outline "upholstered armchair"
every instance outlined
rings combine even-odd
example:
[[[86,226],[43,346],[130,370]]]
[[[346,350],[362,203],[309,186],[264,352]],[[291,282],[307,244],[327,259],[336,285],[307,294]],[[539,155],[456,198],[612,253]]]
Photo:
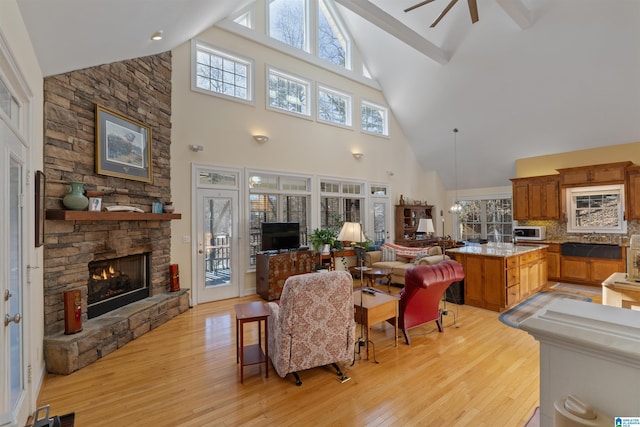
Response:
[[[290,276],[285,282],[279,302],[269,302],[266,306],[270,313],[268,338],[269,356],[278,375],[284,378],[289,373],[293,373],[297,385],[302,385],[298,372],[307,369],[331,364],[336,368],[339,378],[343,381],[347,379],[342,373],[338,364],[352,361],[355,339],[355,331],[353,293],[353,280],[350,274],[344,271],[333,271],[324,273],[312,273]]]
[[[403,331],[406,343],[410,345],[408,330],[426,323],[435,320],[439,331],[443,332],[440,308],[440,302],[446,289],[454,282],[460,281],[465,277],[462,265],[452,260],[446,260],[434,265],[420,265],[409,268],[405,274],[405,286],[400,293],[398,328]]]

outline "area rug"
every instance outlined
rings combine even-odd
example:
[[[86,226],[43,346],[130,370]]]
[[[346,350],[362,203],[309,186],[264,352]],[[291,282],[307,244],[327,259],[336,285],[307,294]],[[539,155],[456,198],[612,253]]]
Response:
[[[576,292],[586,294],[598,295],[599,297],[601,294],[601,287],[588,286],[582,285],[571,284],[561,283],[557,283],[550,288],[557,291]]]
[[[552,291],[545,291],[537,294],[505,312],[499,316],[499,320],[510,327],[519,328],[520,323],[537,312],[556,300],[566,298],[590,302],[593,300],[586,296],[562,292]]]

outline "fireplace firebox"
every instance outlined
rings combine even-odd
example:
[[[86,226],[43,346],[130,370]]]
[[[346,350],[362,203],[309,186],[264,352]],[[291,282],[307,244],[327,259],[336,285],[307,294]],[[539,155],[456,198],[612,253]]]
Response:
[[[90,262],[88,266],[89,272],[87,304],[88,302],[87,317],[91,319],[149,296],[149,280],[150,276],[149,265],[149,253],[144,253],[116,258]]]

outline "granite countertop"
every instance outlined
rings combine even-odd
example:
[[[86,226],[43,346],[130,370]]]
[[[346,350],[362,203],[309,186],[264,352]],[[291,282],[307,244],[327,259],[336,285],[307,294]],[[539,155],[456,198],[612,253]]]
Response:
[[[447,252],[465,254],[474,254],[490,256],[507,257],[535,251],[549,247],[548,245],[538,244],[514,245],[510,243],[487,243],[489,244],[475,245],[469,245],[462,247],[450,249],[447,249]]]

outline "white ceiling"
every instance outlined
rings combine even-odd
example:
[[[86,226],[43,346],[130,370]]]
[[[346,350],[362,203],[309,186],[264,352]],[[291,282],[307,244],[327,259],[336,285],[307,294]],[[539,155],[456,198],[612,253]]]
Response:
[[[373,77],[380,83],[390,107],[425,170],[437,170],[448,190],[455,187],[453,128],[458,128],[457,140],[459,189],[510,185],[508,178],[515,176],[515,159],[640,141],[640,2],[636,0],[478,0],[479,22],[471,24],[467,3],[460,0],[434,29],[428,27],[449,1],[438,0],[406,14],[402,11],[420,0],[336,0],[339,9]],[[171,50],[252,1],[245,0],[17,0],[45,76]],[[165,36],[161,42],[150,42],[150,35],[161,28]]]

